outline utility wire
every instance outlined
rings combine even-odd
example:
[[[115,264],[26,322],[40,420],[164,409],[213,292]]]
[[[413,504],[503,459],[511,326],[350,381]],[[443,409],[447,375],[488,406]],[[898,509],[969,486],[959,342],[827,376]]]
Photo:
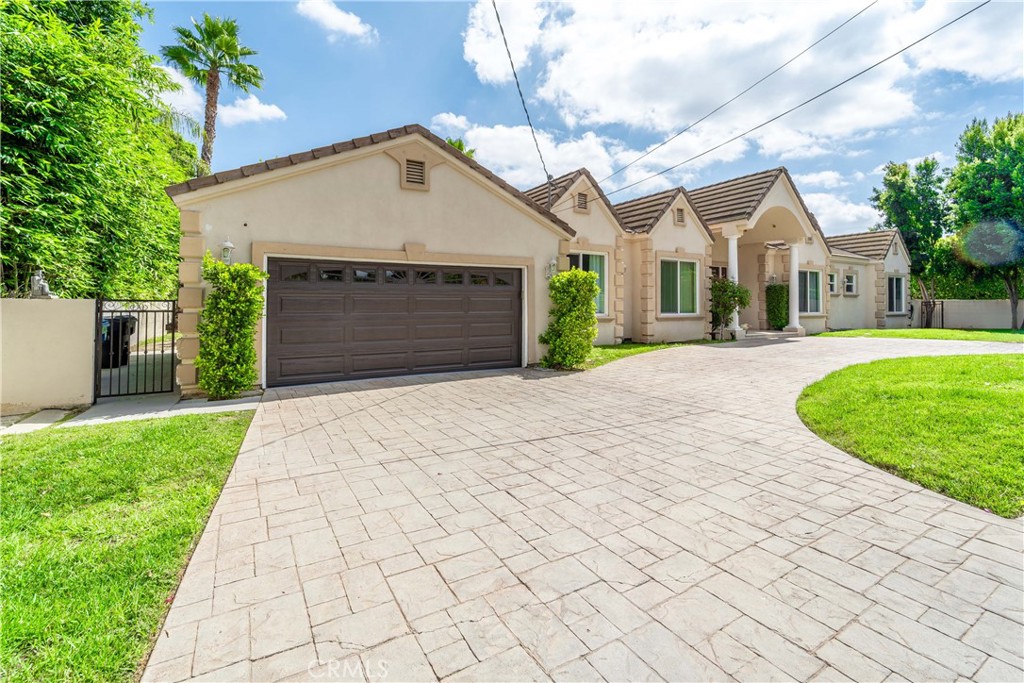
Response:
[[[603,182],[615,176],[674,140],[689,130],[695,127],[747,93],[792,63],[875,5],[880,0],[873,1],[784,63],[749,86],[741,92],[649,150],[645,152],[599,181]]]
[[[992,0],[985,1],[890,55],[829,88],[793,107],[731,138],[685,160],[646,177],[605,194],[609,196],[631,188],[655,178],[702,157],[750,134],[815,101],[912,48],[992,2]]]
[[[528,110],[509,46],[501,20],[500,14],[497,7],[496,0],[491,0],[499,28],[504,44],[521,102],[542,167],[548,186],[548,207],[550,207],[552,191],[552,177],[548,171],[541,151],[534,127]]]

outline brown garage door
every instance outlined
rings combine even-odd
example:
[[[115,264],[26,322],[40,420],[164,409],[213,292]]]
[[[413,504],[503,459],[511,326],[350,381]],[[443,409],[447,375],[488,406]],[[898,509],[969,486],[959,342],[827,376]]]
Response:
[[[267,383],[272,386],[463,369],[518,367],[521,362],[521,270],[508,268],[450,267],[408,264],[381,264],[272,259],[268,263]]]

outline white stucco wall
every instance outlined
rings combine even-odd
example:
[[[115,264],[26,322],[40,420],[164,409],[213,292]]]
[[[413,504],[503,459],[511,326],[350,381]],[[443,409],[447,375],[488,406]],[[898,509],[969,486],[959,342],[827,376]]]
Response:
[[[884,258],[883,263],[886,280],[883,289],[886,293],[886,299],[881,308],[886,314],[884,319],[886,328],[903,328],[908,327],[910,322],[906,313],[890,314],[887,311],[888,294],[886,289],[888,285],[887,278],[891,276],[904,276],[904,311],[907,311],[910,301],[910,274],[909,261],[899,239],[894,239],[889,251]]]
[[[324,259],[358,250],[351,260],[395,260],[395,253],[407,250],[409,262],[421,261],[416,254],[455,255],[423,258],[421,262],[462,264],[476,262],[472,256],[479,255],[478,265],[529,265],[524,275],[526,310],[524,322],[526,362],[536,362],[542,353],[537,338],[546,326],[550,307],[546,275],[548,264],[559,256],[559,243],[566,237],[553,224],[476,172],[444,154],[418,137],[410,136],[357,151],[332,156],[174,197],[181,210],[198,212],[206,247],[216,253],[226,239],[235,244],[234,261],[253,262],[253,242],[287,244],[286,256]],[[400,164],[385,152],[400,153],[404,150],[428,158],[430,190],[420,191],[400,188]],[[271,246],[266,253],[271,256],[278,252]],[[258,254],[256,266],[265,266]]]
[[[96,307],[95,300],[38,299],[3,299],[0,303],[0,414],[18,414],[48,408],[71,408],[92,404],[94,394]]]
[[[942,300],[943,313],[941,321],[937,316],[933,325],[937,327],[941,324],[948,329],[1009,329],[1012,321],[1009,299],[1002,300]],[[921,299],[913,299],[914,311],[913,326],[919,328],[921,320]],[[1018,302],[1018,320],[1024,320],[1024,300]]]
[[[874,283],[874,265],[865,260],[856,260],[833,255],[831,262],[831,271],[837,274],[837,293],[830,296],[830,305],[828,319],[828,327],[833,330],[875,328],[876,290]],[[856,291],[853,295],[845,293],[844,278],[848,274],[856,275]]]

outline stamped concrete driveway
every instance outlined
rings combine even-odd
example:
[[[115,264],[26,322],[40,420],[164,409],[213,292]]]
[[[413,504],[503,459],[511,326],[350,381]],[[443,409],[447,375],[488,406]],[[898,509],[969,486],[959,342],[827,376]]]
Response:
[[[681,347],[626,359],[587,373],[562,374],[533,370],[422,377],[322,385],[268,392],[185,576],[145,672],[145,680],[545,680],[936,680],[1022,681],[1022,521],[1006,521],[885,474],[821,442],[797,419],[793,403],[805,384],[847,364],[892,356],[1021,351],[1006,344],[812,338],[777,342]]]

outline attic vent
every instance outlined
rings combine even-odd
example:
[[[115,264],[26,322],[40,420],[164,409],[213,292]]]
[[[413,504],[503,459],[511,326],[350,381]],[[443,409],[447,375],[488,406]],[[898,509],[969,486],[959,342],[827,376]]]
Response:
[[[686,214],[684,208],[676,208],[675,213],[675,222],[679,225],[686,225]]]
[[[424,161],[408,159],[406,160],[405,177],[405,183],[417,185],[426,185],[426,170]]]
[[[580,210],[586,211],[588,208],[588,195],[585,193],[578,193],[577,196],[576,208]]]

